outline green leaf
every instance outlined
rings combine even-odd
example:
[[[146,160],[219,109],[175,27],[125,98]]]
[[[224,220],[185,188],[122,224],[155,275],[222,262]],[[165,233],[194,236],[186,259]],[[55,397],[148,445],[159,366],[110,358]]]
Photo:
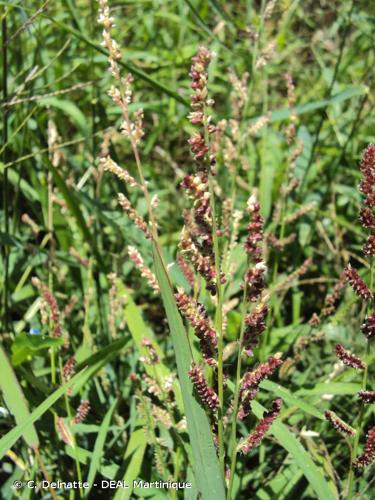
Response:
[[[302,471],[307,480],[313,489],[318,499],[325,500],[337,500],[339,497],[337,491],[333,489],[324,476],[322,470],[317,467],[306,450],[292,432],[290,432],[286,425],[276,420],[272,425],[270,431],[284,448],[288,451],[293,458],[295,462]],[[253,401],[252,408],[255,414],[259,418],[261,418],[266,410],[264,407],[255,401]]]
[[[145,433],[143,428],[133,430],[125,454],[124,459],[127,465],[125,474],[123,480],[129,485],[129,489],[117,489],[114,499],[117,500],[127,500],[131,498],[133,481],[138,478],[141,470],[144,455],[147,444]]]
[[[75,218],[84,240],[89,244],[98,263],[102,265],[102,258],[100,254],[97,249],[94,239],[89,231],[84,218],[79,204],[73,192],[66,184],[64,180],[60,175],[55,167],[48,161],[46,163],[49,170],[52,173],[53,179],[67,204],[72,214]]]
[[[106,414],[101,425],[96,439],[92,456],[90,463],[90,466],[87,478],[87,482],[89,483],[89,487],[86,491],[88,494],[94,482],[96,474],[99,469],[101,459],[103,455],[103,451],[106,439],[112,416],[118,402],[119,400],[115,399]]]
[[[268,380],[264,380],[260,385],[261,388],[271,392],[280,397],[287,403],[290,405],[294,405],[302,410],[307,413],[324,421],[324,417],[322,413],[316,409],[316,407],[308,403],[297,397],[287,389],[278,384]]]
[[[71,386],[83,377],[85,369],[75,375],[72,379],[67,382],[54,392],[30,414],[28,412],[24,414],[26,418],[23,418],[18,424],[18,425],[0,439],[0,459],[2,459],[5,454],[23,434],[30,432],[30,426],[40,418]],[[4,377],[2,376],[1,380],[3,381]]]
[[[153,87],[172,97],[172,98],[188,107],[189,103],[180,95],[165,85],[154,79],[147,74],[136,66],[130,63],[120,60],[119,64],[128,71],[135,76],[143,80],[149,84]],[[69,25],[60,21],[57,21],[55,18],[49,17],[50,20],[65,31],[70,33],[85,43],[104,55],[108,56],[107,51],[100,45],[95,43],[88,38],[84,35]]]
[[[193,467],[197,488],[205,500],[220,500],[225,498],[224,482],[221,473],[208,418],[204,410],[193,394],[193,387],[188,375],[191,364],[190,347],[186,331],[176,305],[170,281],[158,249],[154,243],[153,250],[154,264],[173,342],[176,359],[178,375],[181,387],[187,421],[188,430],[193,454]]]
[[[62,99],[55,97],[46,97],[41,100],[41,104],[49,107],[52,106],[61,110],[67,115],[71,118],[72,122],[76,125],[85,136],[88,134],[89,128],[89,124],[86,117],[83,113],[74,102],[67,100]]]
[[[316,384],[314,388],[308,389],[301,389],[296,392],[296,395],[300,396],[303,395],[321,395],[325,394],[336,395],[353,395],[357,393],[361,388],[361,384],[353,383],[346,382],[344,383],[320,383]]]
[[[22,332],[17,334],[13,343],[11,347],[12,353],[12,363],[15,367],[25,361],[28,357],[41,350],[46,349],[51,347],[55,347],[61,346],[64,342],[63,338],[44,337],[41,335],[33,335]]]
[[[23,436],[29,447],[39,447],[39,439],[35,428],[30,421],[30,415],[27,403],[22,390],[15,373],[2,347],[0,345],[0,364],[1,368],[0,387],[4,397],[6,404],[18,424],[16,428],[22,426],[22,430],[18,436]],[[0,458],[1,458],[11,445],[6,447]],[[0,440],[0,447],[3,440],[7,435]]]

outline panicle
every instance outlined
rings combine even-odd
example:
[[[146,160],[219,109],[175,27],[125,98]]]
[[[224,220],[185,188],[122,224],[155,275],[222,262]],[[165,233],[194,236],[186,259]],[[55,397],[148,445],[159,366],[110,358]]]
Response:
[[[74,423],[79,423],[83,422],[86,418],[90,410],[90,404],[88,400],[83,400],[79,406],[77,410],[76,414],[74,418]]]
[[[152,288],[155,293],[159,293],[160,289],[156,278],[152,271],[146,266],[142,257],[138,250],[133,246],[128,246],[128,255],[135,265],[140,272],[142,277],[145,278],[150,287]]]
[[[272,40],[265,47],[262,51],[256,62],[256,66],[255,64],[256,69],[260,69],[266,66],[269,61],[275,56],[276,52],[276,42]]]
[[[368,466],[374,461],[375,457],[375,425],[368,432],[364,450],[362,454],[354,461],[353,466],[357,468],[363,468]]]
[[[141,342],[141,346],[145,348],[147,351],[148,355],[147,356],[143,356],[139,359],[145,364],[150,365],[160,364],[160,358],[156,351],[156,350],[152,343],[147,337],[143,337]]]
[[[312,202],[305,205],[303,205],[298,209],[294,212],[286,217],[285,222],[286,224],[290,224],[296,221],[302,217],[316,208],[316,202]]]
[[[207,312],[203,305],[203,304],[197,302],[186,294],[183,289],[179,289],[175,296],[177,305],[181,313],[190,323],[200,341],[200,345],[203,357],[211,366],[216,365],[215,355],[217,346],[217,335]]]
[[[360,169],[363,177],[360,183],[359,189],[361,193],[365,196],[364,204],[371,209],[375,206],[375,193],[374,189],[375,179],[375,144],[369,144],[362,154],[362,158],[360,164]]]
[[[367,404],[371,404],[375,403],[375,391],[360,390],[358,394],[359,398],[361,399],[363,403]]]
[[[368,300],[372,297],[372,293],[366,284],[359,275],[357,271],[349,264],[344,271],[345,276],[346,280],[352,287],[354,291],[358,296],[364,300]]]
[[[355,369],[365,369],[366,365],[361,359],[349,351],[345,350],[343,346],[339,344],[337,344],[335,348],[335,351],[336,355],[346,366],[351,367]]]
[[[120,205],[129,217],[135,224],[144,234],[147,239],[152,239],[152,235],[147,224],[143,218],[136,211],[132,206],[130,202],[126,196],[119,192],[118,197],[118,201]]]
[[[237,415],[238,420],[242,420],[244,419],[250,414],[251,410],[251,403],[255,398],[257,395],[259,391],[259,387],[257,386],[252,388],[244,390],[241,394],[241,398],[240,405]]]
[[[243,346],[244,344],[245,351],[248,355],[252,355],[252,351],[258,344],[259,340],[259,336],[265,331],[266,327],[265,321],[268,311],[268,306],[265,302],[261,302],[250,312],[246,315],[245,320],[245,328]]]
[[[132,187],[139,186],[136,180],[131,176],[127,170],[120,167],[117,163],[112,160],[110,156],[100,157],[100,167],[107,171],[108,171],[114,174],[127,185]]]
[[[33,234],[36,235],[40,232],[40,228],[36,222],[26,213],[23,213],[21,217],[21,221],[25,224],[29,225],[31,229]]]
[[[247,203],[247,207],[250,215],[250,222],[247,227],[247,236],[244,245],[245,252],[249,255],[251,259],[255,264],[261,262],[262,258],[262,249],[260,245],[263,239],[263,227],[264,221],[260,213],[260,205],[253,194],[249,199]]]
[[[50,310],[51,315],[50,318],[53,323],[53,337],[61,337],[62,331],[60,320],[60,313],[56,299],[48,287],[43,283],[36,277],[33,277],[31,281],[34,286],[38,289],[42,296],[44,300],[48,305]]]
[[[282,404],[282,400],[279,398],[273,401],[271,410],[265,413],[263,417],[257,425],[254,431],[243,441],[239,444],[238,449],[244,454],[248,453],[255,447],[260,445],[267,432],[273,423],[280,413],[281,408]]]
[[[60,438],[63,442],[69,446],[73,446],[74,441],[70,430],[62,417],[56,417],[55,422],[56,430]]]
[[[239,117],[244,107],[248,100],[248,94],[247,89],[248,85],[249,73],[246,72],[242,74],[241,79],[233,72],[229,72],[228,78],[232,86],[232,90],[230,94],[231,108],[233,116]]]
[[[109,59],[110,71],[116,80],[120,80],[120,72],[118,62],[121,58],[121,53],[118,45],[114,39],[113,41],[111,34],[111,30],[114,25],[114,19],[110,15],[108,1],[106,0],[99,0],[99,15],[97,20],[99,24],[103,25],[103,33],[102,31],[103,40],[102,45],[108,50],[109,54]]]
[[[339,433],[345,436],[353,436],[357,433],[356,432],[352,427],[347,424],[332,411],[326,409],[325,413],[325,417]]]
[[[195,158],[198,164],[198,170],[208,170],[205,164],[209,163],[212,174],[216,163],[216,158],[206,141],[205,134],[206,130],[210,135],[216,131],[216,127],[211,124],[211,117],[206,115],[206,107],[212,105],[213,101],[208,98],[207,82],[208,78],[207,72],[207,68],[214,54],[204,46],[200,46],[197,53],[192,59],[192,63],[190,75],[192,80],[191,87],[193,90],[193,94],[191,97],[191,105],[192,111],[189,115],[189,119],[192,124],[198,127],[198,132],[194,133],[188,141]]]
[[[369,235],[367,240],[364,246],[363,247],[363,251],[364,255],[372,257],[375,256],[375,235]]]
[[[371,315],[365,318],[364,322],[361,326],[361,330],[364,335],[370,340],[375,338],[375,313],[372,313]]]
[[[367,228],[368,229],[375,229],[375,217],[371,209],[367,207],[362,207],[360,210],[359,219],[363,227]]]
[[[345,274],[341,272],[341,274],[331,293],[326,295],[324,302],[324,306],[322,310],[322,315],[327,316],[331,315],[335,310],[336,304],[340,297],[341,292],[345,285]]]
[[[207,174],[203,172],[199,172],[195,175],[186,175],[181,185],[187,192],[194,201],[192,212],[185,216],[185,224],[189,229],[189,233],[195,243],[199,249],[204,255],[208,255],[213,258],[212,215],[211,216],[210,197]]]
[[[292,233],[288,236],[284,238],[280,239],[276,238],[274,234],[270,233],[267,236],[267,242],[274,248],[279,251],[283,251],[284,250],[286,246],[295,241],[297,236],[296,233]]]
[[[312,263],[312,258],[307,258],[302,264],[302,265],[290,274],[281,284],[277,286],[277,289],[286,288],[288,288],[294,281],[298,279],[305,274],[306,274],[310,267]]]
[[[190,267],[189,265],[182,256],[181,254],[177,254],[176,259],[176,261],[183,274],[188,282],[192,289],[194,289],[195,283],[195,277],[194,272]]]
[[[216,295],[216,284],[217,278],[214,264],[211,257],[202,255],[188,232],[186,228],[184,228],[181,234],[179,245],[181,252],[191,263],[195,269],[206,281],[206,287],[212,295]],[[224,279],[222,275],[221,279],[222,283]]]
[[[193,362],[191,368],[189,372],[189,376],[203,404],[207,406],[211,411],[216,411],[219,405],[219,399],[217,395],[213,389],[209,387],[201,368]]]
[[[254,302],[258,300],[265,286],[265,274],[267,270],[267,267],[264,262],[259,262],[252,268],[251,268],[246,272],[244,281],[247,288],[247,296],[250,301]]]
[[[252,137],[256,136],[270,121],[270,116],[271,115],[267,114],[261,116],[248,126],[247,131],[248,135]]]
[[[74,372],[76,365],[76,360],[74,355],[67,360],[67,361],[63,367],[63,373],[62,373],[64,381],[68,381],[71,377],[71,376]]]
[[[277,353],[273,356],[269,357],[267,361],[259,365],[252,371],[245,374],[242,380],[241,387],[241,392],[251,387],[255,387],[259,386],[260,382],[266,378],[272,375],[275,371],[283,362],[281,353]]]

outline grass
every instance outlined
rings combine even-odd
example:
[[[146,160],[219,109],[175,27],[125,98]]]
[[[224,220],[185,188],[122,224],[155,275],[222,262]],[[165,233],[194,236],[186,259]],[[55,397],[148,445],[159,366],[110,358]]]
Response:
[[[114,36],[121,48],[120,73],[134,75],[128,119],[106,94],[115,82],[108,70],[108,55],[97,20],[97,2],[5,2],[0,3],[2,29],[0,174],[2,186],[1,229],[1,354],[2,360],[0,412],[1,496],[17,496],[11,485],[16,480],[88,480],[90,488],[73,491],[71,498],[105,496],[116,498],[290,498],[371,498],[373,470],[370,466],[357,475],[349,465],[363,451],[367,433],[374,425],[374,405],[361,405],[356,394],[363,383],[363,373],[338,367],[334,349],[337,342],[367,361],[366,390],[374,390],[374,349],[359,331],[365,315],[370,313],[349,287],[344,288],[332,314],[313,327],[308,323],[313,313],[318,313],[349,261],[372,289],[372,266],[361,250],[368,235],[357,219],[363,199],[359,191],[361,151],[373,140],[374,6],[369,2],[318,3],[283,0],[276,2],[241,2],[143,0],[110,2]],[[184,213],[193,206],[180,182],[197,167],[187,141],[197,129],[189,120],[191,94],[189,68],[200,44],[216,53],[208,68],[208,90],[215,103],[206,110],[222,128],[221,140],[205,131],[211,147],[217,146],[217,174],[209,179],[215,273],[232,272],[213,300],[203,278],[195,271],[193,287],[177,263]],[[252,357],[242,356],[246,317],[253,309],[242,286],[244,274],[254,263],[243,250],[251,215],[246,208],[247,200],[255,191],[264,221],[262,256],[268,267],[262,298],[268,304],[267,326]],[[178,287],[203,304],[218,333],[218,369],[202,362],[201,345],[189,322],[177,307],[174,295]],[[236,420],[242,376],[281,351],[285,363],[261,387],[246,419]],[[202,364],[208,386],[219,393],[218,419],[203,406],[188,374],[192,360]],[[237,453],[237,446],[250,435],[279,396],[284,402],[280,413],[259,446],[247,454]],[[100,481],[191,481],[192,489],[179,490],[152,488],[105,490]],[[151,243],[117,204],[118,192],[127,197],[139,216],[153,223]],[[102,169],[100,159],[108,155],[140,182],[142,189],[133,188]],[[154,293],[128,255],[127,246],[135,246],[158,281],[161,293]],[[119,134],[122,120],[131,120],[142,107],[144,136],[138,144]],[[323,416],[328,408],[359,431],[354,441],[342,438]],[[34,276],[48,286],[57,306],[57,317],[46,304],[46,299],[31,282]],[[91,409],[83,423],[72,422],[82,400],[89,400]],[[62,491],[20,489],[24,497],[63,495]],[[73,439],[67,443],[55,423],[59,416]],[[293,98],[287,92],[285,73],[291,74],[295,87]],[[74,354],[75,371],[65,376],[63,367]],[[285,132],[294,124],[296,135],[289,145]],[[309,258],[313,259],[305,273],[293,274]],[[276,247],[271,235],[290,243]],[[61,326],[61,340],[52,337],[56,327]],[[235,224],[234,211],[244,212]],[[159,363],[148,362],[155,351]]]

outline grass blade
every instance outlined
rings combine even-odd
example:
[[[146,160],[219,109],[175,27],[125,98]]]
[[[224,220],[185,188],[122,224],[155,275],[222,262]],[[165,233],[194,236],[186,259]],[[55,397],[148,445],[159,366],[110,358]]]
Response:
[[[88,494],[94,482],[95,477],[99,469],[100,464],[107,435],[111,420],[118,401],[115,399],[106,414],[100,427],[95,443],[88,474],[87,481],[89,484],[89,489],[85,491]]]
[[[30,415],[27,403],[21,387],[14,371],[2,347],[0,345],[0,361],[1,369],[0,388],[3,394],[6,403],[10,411],[14,416],[17,424],[22,424],[30,418]],[[31,447],[39,447],[39,441],[38,436],[34,426],[31,424],[26,426],[21,434],[24,438],[27,444]]]
[[[213,441],[212,434],[206,413],[194,396],[193,389],[188,373],[191,363],[190,349],[185,329],[176,305],[168,276],[163,263],[156,247],[154,245],[153,250],[155,268],[173,342],[177,365],[177,369],[182,392],[187,421],[188,430],[193,454],[193,466],[197,487],[205,500],[220,500],[225,498],[224,485]]]
[[[147,443],[143,427],[132,432],[125,454],[124,459],[126,461],[128,460],[126,471],[123,480],[129,485],[129,489],[118,489],[114,498],[116,500],[130,500],[133,489],[133,480],[137,479],[140,472]]]
[[[41,404],[38,407],[13,429],[0,439],[0,459],[2,459],[6,453],[14,444],[30,427],[35,422],[61,397],[72,385],[80,380],[84,375],[86,370],[83,370],[78,373],[54,392]]]

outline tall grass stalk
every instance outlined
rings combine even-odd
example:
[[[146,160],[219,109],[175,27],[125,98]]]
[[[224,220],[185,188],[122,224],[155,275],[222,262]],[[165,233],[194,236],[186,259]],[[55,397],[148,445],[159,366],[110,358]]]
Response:
[[[354,472],[354,462],[357,457],[359,444],[359,440],[362,433],[363,422],[366,408],[366,404],[362,400],[358,419],[358,423],[356,429],[356,433],[351,451],[350,460],[350,467],[348,481],[348,487],[347,496],[348,500],[351,500],[356,496],[354,492],[354,482],[355,477]],[[361,386],[362,390],[367,390],[368,372],[368,365],[366,362],[366,366],[363,373],[362,382]],[[374,279],[374,259],[372,256],[371,260],[370,281],[370,290],[373,291]],[[370,344],[371,340],[367,338],[366,353],[366,358],[369,359],[370,353]],[[370,302],[367,308],[367,311],[370,312],[372,307],[374,303],[374,297]]]
[[[237,365],[234,392],[234,397],[232,421],[231,433],[229,445],[230,460],[230,480],[229,482],[227,499],[231,500],[232,496],[232,492],[237,460],[237,441],[236,437],[237,433],[237,427],[240,392],[240,386],[242,362],[242,351],[245,329],[245,320],[247,308],[246,291],[248,287],[244,286],[242,302],[242,311],[240,335],[238,342]]]
[[[8,44],[7,21],[7,12],[4,11],[2,21],[2,71],[3,103],[7,102],[8,98]],[[9,327],[8,320],[9,313],[8,309],[9,291],[9,245],[5,242],[3,246],[4,269],[3,288],[3,324],[4,332],[8,332]],[[3,202],[4,224],[4,232],[7,237],[9,234],[9,194],[8,169],[4,167],[3,178]],[[3,152],[3,164],[6,165],[8,161],[8,147],[6,146],[8,142],[8,116],[9,112],[8,107],[4,106],[3,109],[3,143],[4,147]]]

